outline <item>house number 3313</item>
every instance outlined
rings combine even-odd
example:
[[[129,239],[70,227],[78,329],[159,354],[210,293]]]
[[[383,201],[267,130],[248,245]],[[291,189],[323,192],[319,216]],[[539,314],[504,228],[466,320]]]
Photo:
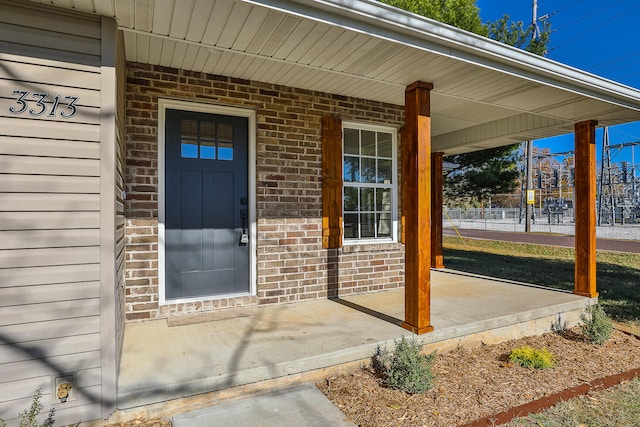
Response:
[[[67,96],[63,97],[58,94],[49,99],[47,93],[31,93],[27,91],[19,90],[14,90],[13,94],[15,98],[16,105],[8,107],[10,112],[16,114],[28,114],[32,116],[40,116],[45,115],[49,117],[55,117],[58,115],[63,118],[69,118],[74,117],[77,113],[77,109],[76,104],[79,97]]]

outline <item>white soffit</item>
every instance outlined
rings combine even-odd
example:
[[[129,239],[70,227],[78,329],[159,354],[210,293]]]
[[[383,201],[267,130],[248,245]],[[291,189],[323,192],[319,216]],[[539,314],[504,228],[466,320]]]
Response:
[[[443,24],[369,0],[44,0],[39,2],[116,18],[124,34],[127,60],[264,82],[403,105],[405,87],[417,80],[434,83],[431,102],[433,149],[451,154],[572,132],[575,122],[594,119],[604,126],[640,120],[640,91]]]

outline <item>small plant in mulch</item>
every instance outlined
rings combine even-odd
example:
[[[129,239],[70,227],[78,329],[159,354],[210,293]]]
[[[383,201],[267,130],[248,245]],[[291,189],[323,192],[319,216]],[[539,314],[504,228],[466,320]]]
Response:
[[[519,365],[526,368],[543,369],[553,368],[555,364],[554,356],[546,349],[535,349],[529,346],[524,346],[512,350],[509,355],[509,362]]]
[[[422,342],[415,338],[406,339],[404,337],[396,341],[394,351],[390,352],[385,349],[377,347],[372,359],[372,366],[377,375],[381,377],[387,387],[397,390],[401,390],[410,394],[417,394],[426,392],[433,387],[435,381],[435,377],[432,371],[433,361],[435,357],[435,352],[428,355],[422,353]]]
[[[588,307],[581,317],[583,321],[582,332],[589,340],[599,345],[604,344],[611,336],[613,332],[613,323],[599,304],[595,304]]]
[[[19,414],[19,427],[54,427],[54,410],[52,407],[50,410],[47,417],[41,425],[38,421],[37,417],[44,406],[41,402],[42,393],[40,389],[35,391],[30,407]],[[6,422],[2,419],[0,419],[0,427],[6,427]]]

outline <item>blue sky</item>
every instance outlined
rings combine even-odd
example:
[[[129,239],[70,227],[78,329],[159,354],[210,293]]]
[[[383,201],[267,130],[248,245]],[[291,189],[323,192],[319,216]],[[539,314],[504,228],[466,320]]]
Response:
[[[640,2],[636,0],[538,0],[538,17],[548,14],[552,29],[548,58],[615,81],[636,88],[640,88],[640,43],[636,32],[640,25]],[[480,15],[483,21],[494,21],[506,13],[512,20],[530,23],[532,19],[532,0],[477,0],[476,4],[480,9]],[[640,122],[632,124],[609,127],[609,140],[611,145],[640,140]],[[573,149],[573,135],[535,141],[535,147],[550,147],[552,152],[561,152]],[[631,148],[611,151],[612,162],[631,161]],[[602,129],[599,129],[597,135],[598,158],[600,158],[600,148],[602,144]],[[635,146],[635,163],[640,164],[640,146]]]

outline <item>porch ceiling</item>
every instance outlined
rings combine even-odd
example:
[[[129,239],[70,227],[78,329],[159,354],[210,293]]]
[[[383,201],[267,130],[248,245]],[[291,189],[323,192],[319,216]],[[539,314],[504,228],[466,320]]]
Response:
[[[404,105],[404,87],[418,80],[434,83],[431,106],[433,150],[453,154],[572,132],[574,123],[590,119],[598,120],[600,125],[611,125],[640,120],[640,91],[418,16],[369,0],[40,0],[39,2],[116,18],[125,36],[126,60],[229,76]]]

